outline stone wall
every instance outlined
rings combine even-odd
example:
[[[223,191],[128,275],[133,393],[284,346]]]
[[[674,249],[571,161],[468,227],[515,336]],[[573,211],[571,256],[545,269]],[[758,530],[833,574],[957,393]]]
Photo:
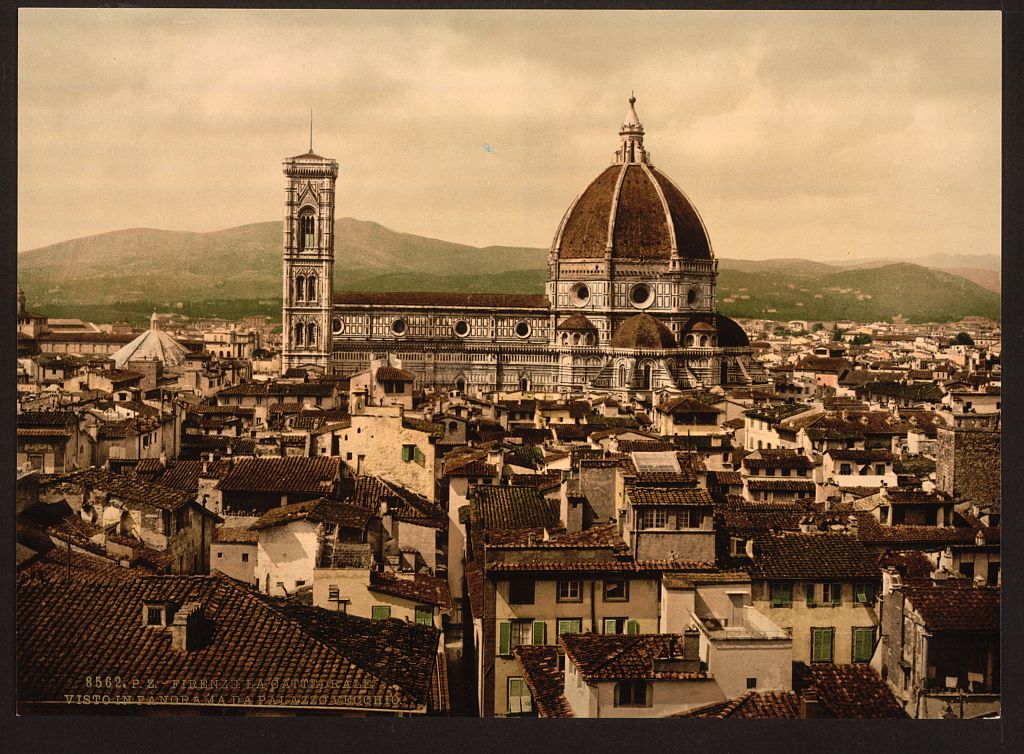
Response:
[[[984,505],[998,503],[1000,499],[1000,479],[1001,463],[999,416],[976,415],[956,418],[957,426],[953,429],[938,429],[936,460],[936,488],[960,498]]]

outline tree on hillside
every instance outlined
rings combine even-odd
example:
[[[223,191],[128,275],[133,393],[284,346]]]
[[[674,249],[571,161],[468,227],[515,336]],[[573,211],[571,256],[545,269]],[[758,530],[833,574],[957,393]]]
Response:
[[[871,335],[865,334],[857,334],[852,337],[851,344],[854,346],[866,345],[871,343],[872,339]]]

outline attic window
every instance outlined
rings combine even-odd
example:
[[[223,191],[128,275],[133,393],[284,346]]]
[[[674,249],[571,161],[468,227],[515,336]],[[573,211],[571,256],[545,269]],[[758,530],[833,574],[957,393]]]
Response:
[[[163,608],[151,606],[147,608],[147,625],[152,626],[158,626],[163,625],[163,618],[164,612]]]

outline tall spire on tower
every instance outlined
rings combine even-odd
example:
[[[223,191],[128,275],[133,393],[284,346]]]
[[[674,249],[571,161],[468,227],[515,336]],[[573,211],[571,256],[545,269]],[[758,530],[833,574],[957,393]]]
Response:
[[[644,129],[635,109],[636,98],[632,92],[629,101],[629,109],[619,132],[621,140],[621,146],[615,154],[614,164],[631,163],[649,163],[649,154],[643,146]]]

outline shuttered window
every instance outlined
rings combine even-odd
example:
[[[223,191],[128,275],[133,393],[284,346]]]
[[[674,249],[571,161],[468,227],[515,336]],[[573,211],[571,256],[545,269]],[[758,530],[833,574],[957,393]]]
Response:
[[[771,585],[771,595],[772,607],[790,607],[792,602],[792,584],[789,582],[773,582]]]
[[[433,608],[430,606],[416,606],[415,611],[415,622],[420,625],[433,626]]]
[[[542,645],[546,644],[546,623],[543,621],[534,621],[533,626],[533,645]]]
[[[630,634],[632,635],[639,634],[639,624],[637,620],[630,619],[626,621],[625,630],[626,634]]]
[[[508,677],[508,715],[529,714],[532,712],[532,698],[528,687],[524,679],[520,677]]]
[[[874,603],[874,584],[865,582],[855,584],[855,602],[858,604],[870,605]]]
[[[834,628],[812,628],[811,633],[812,650],[811,655],[812,662],[833,662]]]
[[[853,634],[852,639],[852,662],[857,663],[870,661],[874,650],[874,627],[856,627],[852,629]]]
[[[375,620],[385,620],[391,617],[391,606],[387,605],[374,605],[371,610],[371,617]]]
[[[505,656],[511,654],[511,622],[505,621],[499,623],[499,647],[498,654]]]
[[[571,618],[567,619],[558,619],[557,624],[557,631],[558,635],[582,633],[582,619],[578,618]]]

